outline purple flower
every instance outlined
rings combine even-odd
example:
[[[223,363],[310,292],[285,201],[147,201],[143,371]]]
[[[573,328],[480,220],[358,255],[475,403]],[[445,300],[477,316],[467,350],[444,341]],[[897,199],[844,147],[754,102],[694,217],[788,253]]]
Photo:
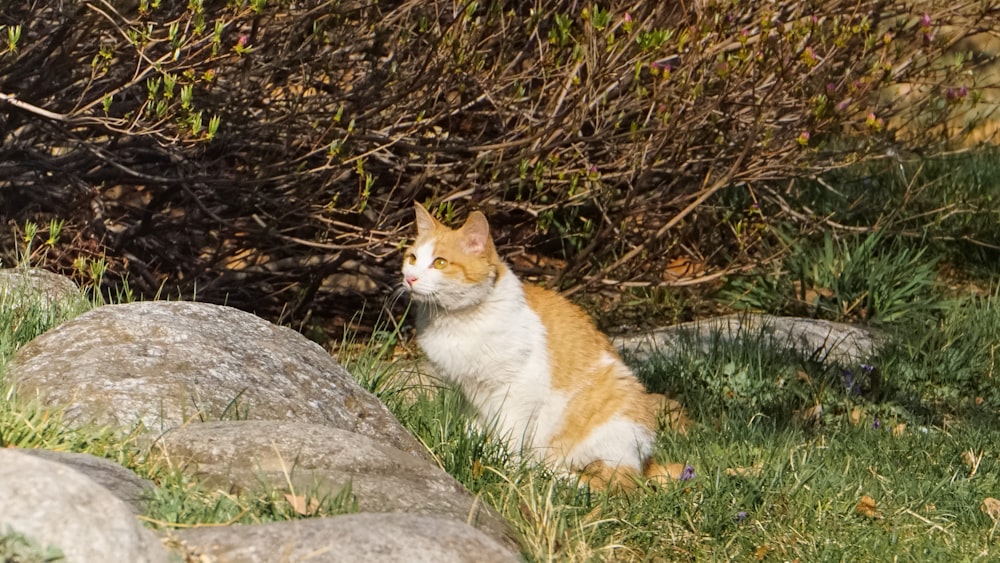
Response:
[[[875,366],[868,364],[861,364],[860,366],[861,368],[864,372],[869,374],[873,372],[875,368]]]
[[[877,416],[874,418],[873,429],[877,430],[880,426],[880,421],[878,417]]]
[[[844,383],[847,394],[851,395],[860,393],[856,387],[852,370],[844,370],[843,373]]]
[[[747,517],[747,512],[743,511],[739,511],[736,515],[735,519],[736,519],[737,522],[741,522],[745,520]]]
[[[680,476],[678,480],[686,481],[695,478],[696,475],[693,466],[686,465]]]
[[[968,93],[968,88],[965,86],[959,88],[955,88],[949,87],[946,91],[946,96],[947,100],[952,101],[957,101],[963,99]]]
[[[924,13],[921,18],[920,22],[923,27],[929,27],[932,23],[931,17],[928,13]]]

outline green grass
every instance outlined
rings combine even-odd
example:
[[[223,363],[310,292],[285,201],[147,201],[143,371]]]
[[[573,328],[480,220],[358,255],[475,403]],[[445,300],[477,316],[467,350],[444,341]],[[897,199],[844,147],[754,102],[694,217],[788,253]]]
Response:
[[[948,314],[924,333],[901,331],[879,357],[869,359],[883,384],[874,390],[857,366],[822,366],[806,359],[766,351],[749,337],[742,342],[718,343],[701,356],[688,348],[660,358],[640,370],[650,380],[671,384],[692,399],[700,428],[689,436],[664,439],[663,452],[668,459],[683,458],[695,466],[698,477],[672,496],[671,520],[685,523],[677,539],[662,548],[681,549],[699,559],[750,559],[762,554],[766,560],[956,560],[956,553],[973,560],[980,553],[996,554],[993,521],[979,510],[984,499],[998,492],[997,476],[1000,402],[990,395],[977,403],[973,398],[982,383],[975,378],[947,378],[955,393],[946,398],[926,396],[927,388],[939,388],[943,381],[913,375],[939,359],[942,350],[920,344],[927,334],[965,333],[972,338],[962,349],[971,369],[990,369],[975,340],[1000,325],[993,298],[987,303],[954,303],[949,313],[975,309],[977,314]],[[744,367],[746,378],[759,384],[754,394],[733,395],[712,380],[734,362]],[[857,513],[857,504],[864,494],[877,501],[877,518]],[[792,413],[822,404],[823,412],[817,421],[797,417]],[[629,507],[627,520],[643,517],[649,509]],[[790,384],[787,376],[800,365],[803,377]],[[750,477],[729,475],[739,468],[755,468]],[[640,503],[667,507],[654,497]],[[969,459],[979,460],[973,476]],[[668,557],[682,558],[678,551]]]
[[[651,389],[673,391],[689,408],[698,426],[687,436],[663,434],[658,445],[658,459],[694,466],[695,478],[626,496],[608,498],[553,478],[543,468],[515,465],[491,438],[470,427],[465,406],[452,389],[413,385],[403,378],[394,387],[384,363],[367,358],[368,365],[382,365],[377,388],[404,423],[434,452],[443,467],[508,518],[522,535],[529,560],[589,560],[613,557],[625,560],[904,561],[990,560],[998,555],[996,523],[980,509],[985,499],[1000,493],[1000,424],[1000,397],[990,393],[994,361],[988,342],[996,349],[1000,314],[997,297],[948,302],[934,323],[925,324],[922,331],[898,330],[882,353],[853,366],[830,364],[769,346],[759,334],[745,334],[732,341],[717,338],[706,350],[690,341],[635,368]],[[857,507],[866,495],[876,503],[868,512]],[[805,414],[819,405],[823,411],[813,418]]]
[[[159,487],[149,501],[148,514],[141,518],[153,527],[164,529],[195,527],[208,524],[251,524],[329,516],[358,512],[357,500],[350,488],[346,487],[333,496],[313,490],[287,493],[283,490],[262,488],[236,493],[232,493],[208,486],[178,470],[166,468],[154,463],[141,472],[154,479]]]
[[[937,277],[937,259],[930,254],[926,245],[897,237],[889,238],[879,232],[864,235],[850,234],[836,238],[827,231],[820,239],[801,239],[793,245],[795,249],[783,262],[774,265],[767,271],[732,279],[721,293],[722,300],[736,309],[779,312],[784,314],[844,321],[861,321],[881,326],[906,318],[926,317],[940,307],[940,297],[935,286]]]
[[[32,539],[20,533],[9,529],[0,531],[0,561],[7,563],[53,563],[65,561],[65,557],[60,549],[49,546],[42,546]]]

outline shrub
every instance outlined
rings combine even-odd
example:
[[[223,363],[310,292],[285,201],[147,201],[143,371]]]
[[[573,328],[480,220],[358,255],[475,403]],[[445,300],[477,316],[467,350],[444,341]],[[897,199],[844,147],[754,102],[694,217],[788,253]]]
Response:
[[[0,16],[8,47],[0,56],[0,204],[6,216],[39,221],[58,215],[84,253],[106,245],[113,274],[130,273],[134,289],[147,294],[165,289],[300,321],[315,309],[346,323],[364,300],[396,283],[395,255],[410,220],[412,201],[430,202],[446,217],[476,205],[489,211],[504,246],[526,249],[520,270],[548,276],[569,292],[615,283],[658,285],[668,261],[686,255],[707,264],[707,277],[766,258],[759,242],[774,219],[796,218],[782,210],[766,220],[758,207],[720,209],[714,196],[729,185],[751,200],[767,182],[880,153],[898,116],[946,103],[933,119],[946,119],[949,109],[973,99],[950,100],[946,87],[972,61],[944,66],[947,47],[997,16],[989,3],[959,2],[927,14],[912,12],[906,3],[845,0],[751,4],[721,1],[581,4],[568,0],[532,4],[511,1],[334,3],[321,1],[214,0],[113,2],[16,2]],[[931,83],[909,97],[883,97],[887,87],[915,82]],[[926,137],[909,135],[906,143],[926,143]],[[819,150],[837,138],[837,152]]]

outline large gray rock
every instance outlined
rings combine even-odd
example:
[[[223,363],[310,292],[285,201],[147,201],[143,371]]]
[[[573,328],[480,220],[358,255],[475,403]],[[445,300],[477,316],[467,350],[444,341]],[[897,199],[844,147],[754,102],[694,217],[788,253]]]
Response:
[[[93,562],[116,561],[163,563],[169,561],[166,550],[153,534],[141,526],[129,506],[92,480],[67,466],[9,449],[0,450],[0,532],[16,531],[44,546],[59,548],[69,562]]]
[[[147,430],[161,432],[188,422],[227,419],[292,420],[327,424],[368,436],[418,456],[426,456],[425,450],[374,396],[361,388],[323,348],[290,329],[274,325],[253,315],[228,307],[192,302],[146,302],[101,307],[84,314],[33,340],[16,353],[6,373],[18,384],[22,395],[38,393],[48,404],[65,406],[70,421],[88,421],[128,427],[140,420]]]
[[[883,337],[879,331],[865,327],[822,320],[748,313],[700,320],[655,330],[647,334],[625,336],[614,339],[615,344],[628,355],[639,361],[659,353],[666,353],[680,345],[684,338],[692,338],[703,347],[707,347],[715,337],[732,340],[745,336],[761,335],[769,344],[790,349],[807,356],[814,355],[831,361],[847,364],[868,358],[878,350]]]
[[[286,561],[332,562],[479,563],[503,563],[519,561],[519,557],[476,529],[460,522],[422,515],[398,514],[366,514],[362,513],[328,518],[262,524],[177,530],[174,537],[187,553],[188,561],[201,561],[200,556],[219,563],[256,563]]]
[[[457,481],[437,466],[361,435],[326,426],[286,421],[226,421],[183,426],[163,434],[156,449],[172,463],[185,467],[202,481],[226,490],[264,487],[288,490],[289,482],[297,495],[309,494],[319,498],[335,495],[348,485],[362,512],[398,512],[419,513],[450,518],[453,522],[469,522],[511,549],[519,548],[513,532],[505,522],[492,513]]]
[[[65,465],[81,473],[106,489],[129,506],[136,515],[145,514],[148,502],[156,490],[155,484],[140,477],[130,470],[118,464],[106,459],[83,453],[64,452],[40,449],[17,449],[18,452]]]

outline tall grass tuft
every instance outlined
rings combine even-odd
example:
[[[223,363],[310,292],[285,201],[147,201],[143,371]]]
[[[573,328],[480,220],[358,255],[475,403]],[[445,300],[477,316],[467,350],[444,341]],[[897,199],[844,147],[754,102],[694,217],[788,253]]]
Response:
[[[937,279],[936,260],[923,246],[912,246],[908,241],[887,238],[877,233],[836,238],[827,232],[819,243],[806,240],[797,242],[792,252],[772,271],[734,279],[722,293],[722,300],[736,308],[842,321],[862,321],[882,325],[910,317],[925,318],[938,307],[935,285]]]

